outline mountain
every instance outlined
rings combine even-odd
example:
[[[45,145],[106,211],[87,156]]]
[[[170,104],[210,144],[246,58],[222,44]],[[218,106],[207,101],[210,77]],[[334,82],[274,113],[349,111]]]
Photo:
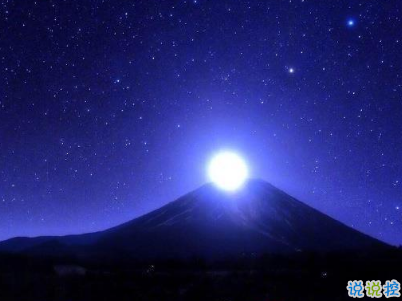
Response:
[[[215,258],[224,258],[240,256],[245,254],[282,253],[309,251],[326,252],[385,248],[388,245],[355,230],[308,206],[262,180],[249,180],[240,192],[229,193],[218,190],[213,184],[208,184],[152,212],[116,227],[96,233],[58,237],[15,238],[0,243],[0,251],[7,252],[58,256],[63,255],[108,257],[127,256],[139,259],[150,258],[173,258],[177,259],[194,257]]]

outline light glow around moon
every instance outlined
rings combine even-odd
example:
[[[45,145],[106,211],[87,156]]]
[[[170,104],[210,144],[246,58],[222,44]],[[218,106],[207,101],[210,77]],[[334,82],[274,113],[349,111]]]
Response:
[[[248,177],[248,168],[244,160],[240,156],[233,152],[228,151],[224,151],[219,153],[213,157],[208,166],[208,175],[211,181],[219,188],[228,191],[235,191],[239,189],[244,183]]]

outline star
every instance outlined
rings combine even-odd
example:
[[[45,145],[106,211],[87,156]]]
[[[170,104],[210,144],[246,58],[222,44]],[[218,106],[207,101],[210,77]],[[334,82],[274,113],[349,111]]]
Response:
[[[353,19],[348,19],[347,24],[348,27],[353,27],[355,24],[355,20]]]

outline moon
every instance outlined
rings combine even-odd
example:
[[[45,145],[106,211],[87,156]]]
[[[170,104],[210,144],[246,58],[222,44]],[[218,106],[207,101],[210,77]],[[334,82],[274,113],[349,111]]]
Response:
[[[208,175],[210,180],[219,188],[226,191],[235,191],[241,188],[244,183],[247,179],[249,174],[248,167],[244,159],[239,155],[234,152],[228,151],[224,151],[217,154],[213,157],[209,163],[208,168]]]

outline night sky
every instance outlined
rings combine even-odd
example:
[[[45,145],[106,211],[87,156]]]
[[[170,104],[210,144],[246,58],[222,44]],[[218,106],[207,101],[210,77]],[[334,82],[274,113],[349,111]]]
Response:
[[[355,228],[393,244],[402,244],[402,7],[401,1],[315,1],[311,0],[269,1],[202,0],[186,1],[123,0],[27,1],[1,0],[0,15],[0,240],[15,236],[57,235],[101,230],[124,222],[165,204],[207,182],[206,164],[212,155],[222,149],[235,150],[246,158],[253,177],[264,179],[306,203]]]

